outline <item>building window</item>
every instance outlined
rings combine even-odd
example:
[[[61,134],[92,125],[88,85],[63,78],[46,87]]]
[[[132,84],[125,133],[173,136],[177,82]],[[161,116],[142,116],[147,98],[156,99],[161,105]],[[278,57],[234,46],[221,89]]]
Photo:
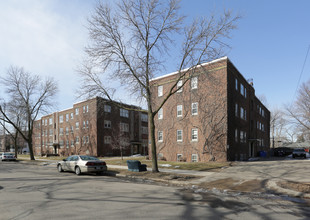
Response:
[[[111,106],[109,105],[104,105],[104,112],[106,112],[110,113],[111,111]]]
[[[191,162],[198,162],[198,154],[192,154],[191,158]]]
[[[79,122],[76,122],[76,129],[79,129]]]
[[[123,132],[129,132],[129,124],[127,123],[120,123],[120,131]]]
[[[198,103],[196,102],[194,103],[192,103],[192,107],[191,111],[192,115],[198,115]]]
[[[148,127],[142,127],[142,134],[148,134]]]
[[[111,121],[107,120],[104,120],[104,128],[111,128]]]
[[[177,105],[177,117],[182,117],[182,105]]]
[[[89,121],[87,119],[86,124],[86,128],[90,127],[89,126]]]
[[[163,86],[158,86],[158,97],[164,96],[163,95]]]
[[[182,142],[183,141],[183,137],[182,130],[177,130],[177,142]]]
[[[238,129],[235,129],[235,142],[238,142]]]
[[[240,142],[242,143],[246,143],[246,132],[242,131],[240,131]]]
[[[158,142],[163,142],[163,131],[158,131]]]
[[[238,92],[238,87],[239,87],[238,83],[238,79],[236,77],[235,82],[235,88]]]
[[[79,137],[78,135],[75,139],[75,142],[78,143],[79,143]]]
[[[181,79],[177,84],[177,90],[178,94],[180,92],[182,92],[183,88],[181,88],[183,84]]]
[[[179,162],[183,160],[183,155],[181,154],[177,154],[177,161]]]
[[[158,119],[163,119],[163,109],[161,108],[158,112]]]
[[[75,115],[79,115],[79,108],[75,108]]]
[[[71,147],[74,147],[74,142],[75,141],[71,140]]]
[[[129,118],[129,111],[125,109],[122,109],[121,107],[120,112],[120,116],[123,117]]]
[[[49,118],[49,125],[52,125],[53,123],[53,119],[51,118]]]
[[[83,128],[84,130],[86,126],[86,122],[84,121],[83,121]]]
[[[66,140],[66,147],[69,148],[69,140]]]
[[[111,144],[111,136],[104,136],[104,144]]]
[[[73,119],[74,118],[74,114],[72,113],[70,113],[70,118]]]
[[[63,115],[60,115],[59,118],[59,123],[63,123]]]
[[[84,106],[83,107],[83,113],[87,113],[88,111],[88,105]]]
[[[71,125],[71,133],[73,133],[74,129],[73,125],[72,127]]]
[[[244,119],[245,121],[246,119],[246,110],[242,107],[240,107],[240,118]]]
[[[198,87],[198,77],[193,77],[191,80],[191,89],[197,89]]]
[[[141,114],[141,121],[148,122],[148,115],[146,114]]]
[[[192,129],[191,134],[191,140],[194,141],[198,141],[198,129]]]
[[[89,136],[86,136],[86,143],[89,143]]]
[[[235,107],[235,116],[238,117],[238,104],[236,102]]]
[[[66,121],[69,121],[69,114],[66,114]]]
[[[63,131],[64,133],[63,128],[60,128],[59,130],[59,134],[62,135],[63,135]]]
[[[69,127],[66,127],[66,135],[70,134],[69,133]]]

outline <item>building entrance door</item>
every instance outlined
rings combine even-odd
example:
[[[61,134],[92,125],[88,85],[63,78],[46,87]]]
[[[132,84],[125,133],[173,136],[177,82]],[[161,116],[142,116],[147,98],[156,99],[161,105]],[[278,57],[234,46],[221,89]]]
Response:
[[[249,157],[254,157],[255,155],[254,156],[255,152],[254,147],[254,142],[250,142],[249,151]]]

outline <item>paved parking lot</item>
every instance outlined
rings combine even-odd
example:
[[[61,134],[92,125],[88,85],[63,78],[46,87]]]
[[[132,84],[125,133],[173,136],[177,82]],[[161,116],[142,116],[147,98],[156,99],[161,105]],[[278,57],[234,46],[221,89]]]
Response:
[[[303,199],[291,200],[273,195],[266,195],[254,194],[244,195],[239,193],[233,194],[228,194],[215,191],[204,191],[194,188],[172,187],[128,181],[126,179],[104,176],[87,175],[77,176],[72,173],[58,173],[54,165],[46,166],[25,164],[14,162],[2,162],[0,166],[0,219],[118,219],[301,219],[310,218],[309,202]],[[256,162],[231,168],[241,171],[249,170],[245,167],[254,169]],[[229,169],[223,171],[227,174]]]

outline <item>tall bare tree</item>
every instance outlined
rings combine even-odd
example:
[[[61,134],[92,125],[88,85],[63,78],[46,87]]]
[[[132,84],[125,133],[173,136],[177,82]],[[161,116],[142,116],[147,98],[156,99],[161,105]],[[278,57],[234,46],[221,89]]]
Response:
[[[189,25],[185,24],[185,16],[180,15],[180,0],[169,0],[165,1],[155,0],[121,0],[113,7],[98,3],[93,14],[89,20],[88,28],[91,44],[85,49],[88,57],[79,70],[82,80],[81,94],[92,96],[99,94],[112,100],[114,88],[109,87],[108,79],[119,80],[120,84],[142,99],[146,100],[149,124],[152,158],[152,172],[158,172],[155,138],[155,131],[154,118],[158,111],[177,90],[176,85],[182,78],[184,85],[190,78],[183,77],[190,75],[198,65],[222,56],[228,45],[224,40],[230,37],[232,30],[236,28],[235,24],[240,17],[234,15],[229,11],[224,11],[222,15],[218,17],[212,15],[208,18],[200,18],[195,20]],[[176,50],[180,48],[177,52],[178,56],[173,60],[178,76],[175,82],[168,91],[160,104],[155,106],[152,101],[151,87],[154,86],[150,80],[164,71],[171,52]],[[183,42],[177,45],[175,39],[182,39]]]
[[[298,91],[297,98],[295,102],[291,105],[286,107],[286,110],[288,115],[292,120],[292,121],[302,133],[306,134],[310,134],[310,80],[301,85]]]
[[[25,130],[21,129],[16,122],[13,117],[6,113],[3,108],[3,103],[0,104],[0,119],[13,126],[24,139],[28,144],[30,155],[30,159],[34,161],[33,144],[32,136],[33,132],[33,124],[39,114],[44,112],[46,113],[52,106],[53,108],[54,101],[53,99],[57,91],[57,85],[55,81],[51,78],[47,78],[46,80],[42,80],[39,75],[33,75],[26,71],[22,68],[11,66],[7,72],[6,76],[0,79],[0,83],[6,88],[6,92],[10,100],[9,102],[13,106],[11,107],[17,109],[24,114],[22,117],[25,121],[24,122],[25,126]]]

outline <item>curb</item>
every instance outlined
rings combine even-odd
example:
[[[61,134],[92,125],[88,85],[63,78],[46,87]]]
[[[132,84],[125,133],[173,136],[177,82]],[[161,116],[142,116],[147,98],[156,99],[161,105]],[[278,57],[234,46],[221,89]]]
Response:
[[[289,189],[283,188],[278,185],[277,182],[281,180],[274,179],[270,179],[272,180],[268,180],[266,186],[267,188],[281,194],[283,194],[294,197],[308,198],[308,199],[310,198],[310,194],[308,193],[304,193],[296,191]]]

